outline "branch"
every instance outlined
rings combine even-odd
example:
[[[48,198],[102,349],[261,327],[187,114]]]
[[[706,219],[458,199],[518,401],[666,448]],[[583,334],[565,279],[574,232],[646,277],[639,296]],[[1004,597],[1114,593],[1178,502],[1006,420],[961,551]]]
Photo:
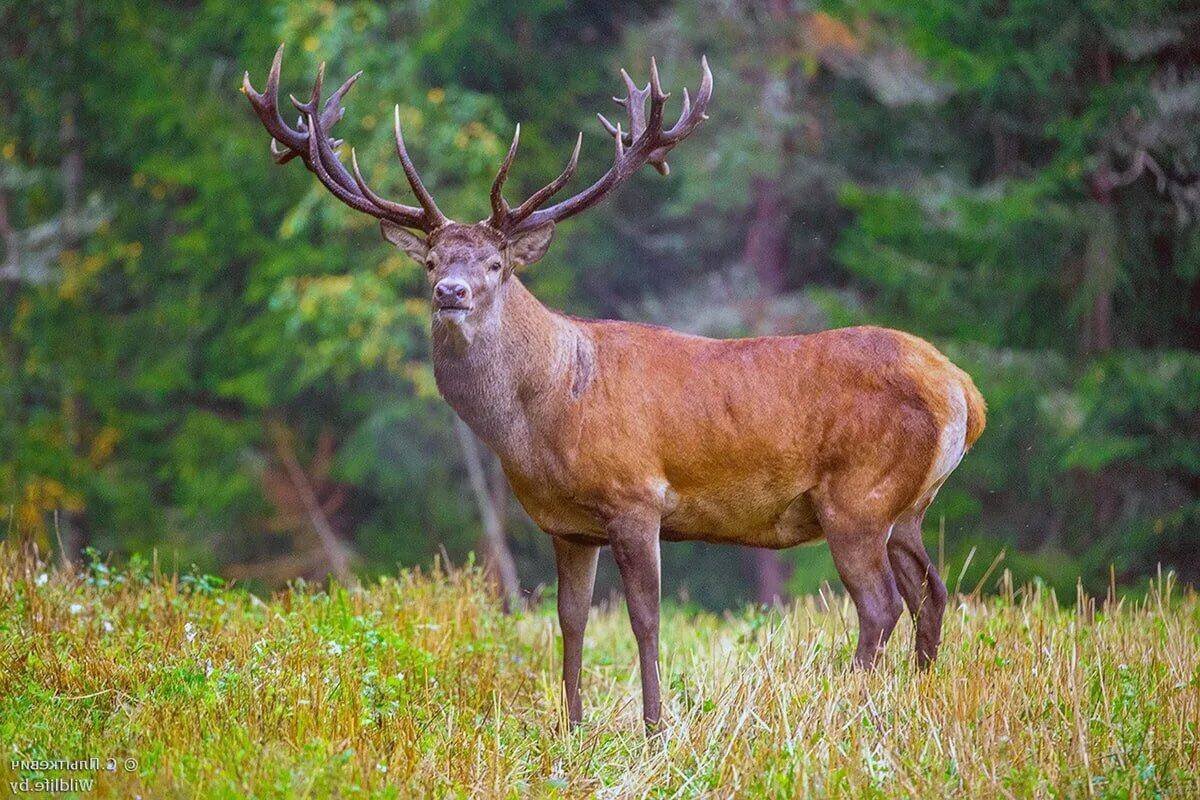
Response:
[[[317,535],[325,552],[331,571],[337,580],[345,585],[351,581],[352,575],[349,566],[350,556],[345,545],[339,540],[314,491],[289,442],[286,431],[280,423],[272,422],[268,428],[275,444],[278,456],[308,516],[312,528]]]
[[[18,280],[20,275],[20,269],[18,243],[18,237],[11,224],[8,213],[8,203],[7,192],[2,181],[0,181],[0,239],[3,243],[5,248],[5,258],[3,264],[0,268],[0,276],[5,277],[11,276],[12,281]]]
[[[482,519],[484,539],[489,565],[499,583],[505,609],[510,610],[511,606],[519,602],[519,583],[514,562],[506,542],[503,523],[488,485],[482,461],[473,433],[467,425],[456,415],[454,419],[456,433],[462,450],[470,484]]]

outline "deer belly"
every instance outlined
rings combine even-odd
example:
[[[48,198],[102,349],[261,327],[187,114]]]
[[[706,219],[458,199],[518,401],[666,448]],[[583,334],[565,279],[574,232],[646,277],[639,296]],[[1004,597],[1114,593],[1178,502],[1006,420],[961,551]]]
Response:
[[[664,518],[662,524],[662,538],[671,541],[693,540],[780,549],[823,538],[808,492],[781,494],[767,492],[760,488],[748,488],[742,491],[713,491],[679,496],[677,504]]]
[[[592,508],[575,501],[569,492],[559,491],[548,483],[539,483],[510,476],[509,481],[514,494],[525,511],[540,529],[552,535],[576,535],[591,538],[604,538],[603,522]]]
[[[780,549],[823,538],[807,489],[793,485],[773,485],[769,476],[759,475],[753,479],[699,487],[689,491],[679,491],[664,482],[658,486],[663,506],[661,537],[668,541],[701,541]],[[518,500],[540,529],[553,535],[577,535],[604,540],[604,523],[595,504],[578,502],[582,493],[563,490],[550,482],[527,481],[510,475],[510,483]]]

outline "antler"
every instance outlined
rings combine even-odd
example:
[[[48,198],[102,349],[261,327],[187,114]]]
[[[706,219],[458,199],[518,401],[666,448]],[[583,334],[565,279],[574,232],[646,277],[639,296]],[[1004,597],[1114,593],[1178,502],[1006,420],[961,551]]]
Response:
[[[670,171],[665,159],[670,150],[694,131],[707,116],[705,112],[712,95],[712,76],[706,58],[701,57],[702,80],[693,105],[686,87],[683,91],[683,107],[678,121],[668,130],[663,130],[663,113],[665,101],[670,95],[662,90],[655,60],[651,59],[650,80],[644,89],[639,89],[627,72],[620,70],[629,94],[625,99],[614,98],[617,103],[624,106],[629,118],[629,131],[623,131],[619,123],[613,126],[602,114],[597,116],[615,143],[615,162],[602,177],[582,192],[545,209],[537,208],[564,186],[576,169],[582,138],[581,134],[566,168],[555,180],[532,195],[515,210],[510,210],[502,195],[502,187],[515,155],[519,138],[519,126],[492,188],[492,214],[487,223],[505,233],[525,231],[550,221],[559,222],[584,210],[601,201],[610,191],[633,175],[644,164],[649,163],[664,176]],[[647,115],[646,100],[650,103]]]
[[[275,55],[264,92],[259,94],[250,83],[248,71],[244,76],[243,90],[260,120],[271,136],[271,153],[277,163],[284,164],[297,156],[339,200],[357,210],[383,220],[430,233],[448,222],[421,181],[404,144],[399,119],[399,106],[395,108],[394,121],[396,147],[407,179],[420,204],[420,208],[390,201],[377,195],[365,182],[358,167],[355,151],[351,150],[352,176],[336,154],[343,142],[329,137],[328,130],[343,117],[345,110],[341,105],[342,99],[362,73],[355,73],[321,105],[325,66],[320,64],[309,102],[303,103],[292,96],[291,101],[301,114],[296,129],[289,126],[281,117],[278,106],[278,91],[283,49],[281,44]]]

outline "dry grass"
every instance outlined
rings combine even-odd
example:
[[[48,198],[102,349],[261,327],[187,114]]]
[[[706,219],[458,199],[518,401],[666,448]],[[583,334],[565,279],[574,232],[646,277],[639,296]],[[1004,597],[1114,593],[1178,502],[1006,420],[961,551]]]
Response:
[[[912,670],[907,622],[898,630],[884,664],[871,676],[849,671],[854,616],[844,602],[809,598],[785,612],[748,611],[723,617],[674,609],[664,618],[666,732],[648,741],[640,730],[633,641],[620,608],[595,613],[585,656],[585,726],[572,734],[561,733],[556,626],[548,610],[506,618],[497,611],[475,573],[405,574],[366,589],[319,592],[298,588],[265,602],[199,578],[164,579],[142,564],[115,575],[98,566],[79,576],[53,571],[7,548],[0,555],[0,733],[18,759],[117,759],[115,771],[15,771],[5,762],[3,781],[42,777],[96,778],[93,796],[193,797],[374,796],[804,796],[823,797],[1198,796],[1200,784],[1200,600],[1158,580],[1145,600],[1097,608],[1085,602],[1061,609],[1052,594],[1035,588],[956,603],[947,620],[942,658],[930,674]]]

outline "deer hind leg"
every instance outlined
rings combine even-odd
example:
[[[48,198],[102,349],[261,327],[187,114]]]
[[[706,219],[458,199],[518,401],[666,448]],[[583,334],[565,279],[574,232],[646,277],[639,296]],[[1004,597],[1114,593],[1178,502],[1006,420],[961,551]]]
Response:
[[[916,644],[916,660],[919,668],[926,669],[936,657],[940,645],[942,621],[947,599],[947,590],[925,548],[921,535],[921,525],[924,515],[922,511],[897,522],[887,545],[888,557],[900,591],[914,621]]]
[[[584,635],[589,613],[595,579],[599,546],[580,544],[553,537],[558,577],[557,606],[563,642],[563,681],[569,724],[576,727],[582,720],[582,705],[580,693],[580,676]]]
[[[855,667],[870,670],[894,630],[904,607],[888,557],[887,542],[890,526],[878,523],[852,522],[844,516],[826,510],[821,513],[822,524],[837,571],[855,605],[859,623],[859,637],[854,661]]]

